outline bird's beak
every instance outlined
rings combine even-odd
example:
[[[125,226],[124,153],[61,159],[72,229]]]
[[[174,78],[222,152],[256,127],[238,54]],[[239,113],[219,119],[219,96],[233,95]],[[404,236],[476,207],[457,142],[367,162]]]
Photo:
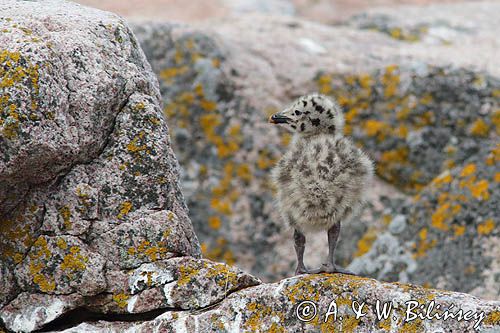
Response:
[[[286,123],[291,119],[285,116],[280,113],[275,113],[277,114],[273,114],[269,119],[269,123],[278,124],[282,123]]]

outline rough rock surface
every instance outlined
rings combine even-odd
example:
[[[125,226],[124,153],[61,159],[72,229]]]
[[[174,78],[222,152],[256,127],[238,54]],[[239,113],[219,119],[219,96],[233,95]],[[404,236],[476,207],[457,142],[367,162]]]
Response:
[[[0,5],[0,104],[1,108],[0,129],[0,257],[0,318],[7,329],[18,331],[38,329],[62,315],[82,307],[98,313],[139,313],[168,307],[183,308],[203,307],[220,300],[227,292],[257,283],[256,279],[238,270],[199,259],[200,247],[192,227],[178,182],[178,163],[171,149],[167,126],[161,109],[157,82],[132,32],[120,18],[114,15],[63,1],[3,1]],[[206,281],[197,280],[194,285],[190,279],[195,272],[205,275]]]
[[[408,281],[426,286],[449,290],[458,290],[490,299],[500,299],[500,264],[499,253],[500,235],[498,207],[500,207],[500,144],[485,144],[481,152],[472,156],[461,165],[446,171],[436,178],[409,203],[399,208],[387,230],[379,235],[366,254],[354,260],[349,267],[354,270],[380,279],[394,281]]]
[[[115,332],[119,331],[148,332],[326,332],[473,332],[496,332],[500,327],[500,302],[480,300],[470,295],[423,288],[411,285],[382,283],[374,280],[343,275],[328,275],[308,275],[291,278],[272,284],[264,284],[234,293],[212,308],[194,313],[190,312],[168,311],[153,320],[141,323],[109,322],[84,323],[63,332]],[[425,307],[420,310],[423,316],[432,303],[431,315],[442,314],[447,310],[451,313],[468,312],[468,320],[416,318],[405,322],[406,318],[413,319],[414,301]],[[386,318],[377,319],[377,301],[380,312],[384,305],[392,307]],[[361,305],[363,316],[356,317],[353,308],[358,310]],[[298,321],[297,313],[309,322]],[[314,312],[312,304],[317,308],[316,316],[311,316]],[[312,302],[298,306],[305,300]],[[407,317],[407,308],[411,313]]]
[[[500,84],[496,37],[499,3],[482,3],[431,7],[435,19],[427,23],[429,34],[446,22],[457,31],[447,43],[433,43],[430,39],[420,38],[410,41],[384,32],[367,30],[357,17],[347,26],[328,27],[290,17],[248,16],[191,27],[163,24],[142,24],[134,28],[160,82],[167,117],[171,127],[174,148],[183,168],[182,181],[192,219],[207,257],[238,265],[266,279],[282,277],[293,271],[291,232],[282,227],[273,205],[273,191],[267,179],[270,169],[289,142],[289,136],[266,124],[267,116],[299,95],[315,91],[335,96],[345,109],[347,122],[346,131],[376,159],[378,175],[398,188],[388,187],[381,183],[374,190],[372,203],[362,219],[344,224],[338,256],[340,263],[347,264],[355,257],[367,252],[378,231],[389,223],[400,198],[404,198],[400,191],[417,193],[443,171],[461,163],[479,151],[484,142],[498,138],[500,110]],[[306,261],[313,267],[326,251],[325,235],[310,236],[306,250]],[[481,22],[463,32],[457,25],[464,16]],[[426,9],[422,9],[413,20],[423,17]],[[469,52],[472,45],[481,52]]]

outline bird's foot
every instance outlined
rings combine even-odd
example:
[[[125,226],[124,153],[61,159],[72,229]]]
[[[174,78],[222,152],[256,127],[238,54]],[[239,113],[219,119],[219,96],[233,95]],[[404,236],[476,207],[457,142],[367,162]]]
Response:
[[[356,275],[356,274],[348,270],[338,266],[331,264],[323,264],[320,268],[308,271],[312,274],[325,273],[339,273],[351,275]]]
[[[311,272],[304,266],[298,266],[295,271],[295,275],[308,274]]]

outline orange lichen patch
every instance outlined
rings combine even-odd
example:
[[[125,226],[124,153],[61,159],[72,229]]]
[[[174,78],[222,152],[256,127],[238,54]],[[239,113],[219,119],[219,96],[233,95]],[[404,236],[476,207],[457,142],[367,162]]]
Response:
[[[217,103],[213,101],[205,100],[204,99],[200,101],[200,105],[204,110],[209,112],[214,111],[217,109]]]
[[[429,105],[433,102],[434,98],[433,97],[430,93],[427,93],[421,97],[419,101],[421,105]]]
[[[489,198],[489,193],[488,189],[489,185],[488,181],[483,179],[477,182],[472,186],[469,187],[470,192],[473,197],[479,200],[488,200]]]
[[[184,91],[177,96],[175,100],[176,103],[184,104],[184,106],[189,106],[195,103],[195,96],[193,93],[193,92],[188,91]],[[186,116],[188,113],[186,108],[186,110]],[[195,87],[195,91],[196,93],[196,89]]]
[[[377,238],[376,233],[374,230],[368,230],[357,243],[357,251],[354,255],[354,257],[358,257],[368,252],[370,249],[376,238]]]
[[[215,68],[219,68],[220,66],[220,59],[214,58],[212,60],[212,66]]]
[[[494,181],[496,182],[500,182],[500,172],[496,172],[494,176]]]
[[[377,169],[378,174],[384,178],[391,182],[398,182],[398,169],[404,165],[408,165],[408,147],[402,147],[396,149],[383,152],[380,157],[379,162]]]
[[[380,140],[384,140],[387,134],[389,133],[390,129],[389,125],[377,120],[372,119],[368,119],[363,125],[363,128],[366,134],[371,137],[376,136]]]
[[[205,114],[200,117],[200,123],[201,127],[207,136],[208,137],[210,137],[212,133],[213,134],[216,127],[222,123],[221,118],[221,116],[217,114]]]
[[[180,67],[173,67],[167,68],[163,70],[158,74],[160,78],[168,83],[172,82],[174,78],[187,72],[188,72],[189,68],[188,66],[182,66]]]
[[[211,208],[217,212],[218,212],[225,215],[231,215],[232,213],[231,205],[230,202],[216,198],[212,198],[211,203]]]
[[[124,293],[120,293],[112,296],[113,301],[121,308],[125,308],[128,304],[128,300],[130,297],[130,296]]]
[[[491,219],[489,219],[482,223],[477,226],[477,230],[478,234],[483,235],[487,235],[491,233],[494,229],[495,228],[495,224],[494,220],[490,218]]]
[[[210,228],[216,230],[220,229],[221,225],[221,219],[217,216],[212,216],[208,218],[208,224]]]
[[[228,242],[224,238],[220,237],[216,240],[215,245],[210,245],[206,243],[202,243],[201,248],[202,246],[202,252],[204,257],[211,260],[216,261],[222,261],[229,265],[233,265],[236,260],[232,252],[228,247]]]
[[[63,271],[67,271],[66,275],[71,278],[73,273],[78,271],[82,271],[86,269],[86,262],[88,262],[88,258],[80,254],[80,248],[76,246],[72,246],[69,251],[69,254],[65,255],[63,261],[60,266]]]
[[[356,108],[350,108],[345,114],[345,120],[347,124],[351,124],[354,120],[358,114],[359,110]]]
[[[133,138],[127,145],[127,147],[126,147],[129,152],[133,154],[137,157],[139,157],[142,152],[149,152],[146,144],[140,145],[139,146],[139,141],[144,141],[145,132],[141,131],[138,135]]]
[[[64,227],[67,229],[70,229],[72,225],[71,220],[71,212],[69,207],[67,206],[65,206],[59,209],[59,213],[61,216],[63,220]]]
[[[484,322],[485,325],[499,325],[500,323],[500,311],[492,311],[485,317]]]
[[[31,261],[29,267],[30,273],[33,277],[33,281],[38,287],[42,292],[50,292],[55,290],[55,282],[53,277],[48,277],[41,272],[45,267],[47,260],[51,258],[52,254],[48,248],[48,244],[45,237],[41,236],[33,243],[33,247],[30,256]]]
[[[469,164],[466,164],[468,165],[464,166],[460,174],[461,177],[466,177],[471,175],[475,173],[476,171],[476,165],[473,163]]]
[[[372,86],[374,82],[373,78],[368,74],[367,73],[359,75],[358,80],[358,81],[360,85],[363,89],[370,89]]]
[[[242,164],[238,166],[236,170],[236,175],[240,178],[246,182],[250,182],[252,178],[252,173],[250,167],[246,164]]]
[[[466,229],[466,227],[465,226],[453,225],[454,232],[454,236],[458,237],[463,235],[465,233]]]
[[[398,88],[400,81],[399,75],[395,74],[394,72],[398,69],[398,65],[391,65],[387,67],[386,68],[385,72],[381,79],[381,81],[384,87],[384,97],[386,98],[390,98],[396,95],[398,91]]]
[[[258,302],[249,302],[246,306],[246,311],[249,315],[243,323],[244,330],[250,332],[264,331],[263,328],[264,322],[272,322],[265,330],[265,332],[282,333],[286,332],[285,328],[281,325],[285,322],[284,314],[280,311],[274,310],[271,306]]]
[[[402,106],[396,113],[396,119],[400,121],[408,119],[409,114],[410,116],[411,110],[409,107],[406,106]]]
[[[500,135],[500,109],[492,113],[491,118],[492,123],[495,127],[496,134],[499,135]]]
[[[414,253],[414,257],[417,258],[425,257],[427,255],[427,251],[432,248],[436,245],[437,241],[438,240],[434,239],[431,241],[428,240],[428,232],[427,228],[422,228],[418,234],[419,238],[418,244],[413,246],[415,247],[416,252]]]
[[[479,118],[471,125],[470,129],[470,133],[475,136],[480,137],[484,137],[488,136],[490,128],[488,124],[483,120],[483,119]]]
[[[58,238],[56,242],[56,243],[59,248],[63,250],[67,249],[67,244],[65,240],[63,239],[65,238]]]
[[[451,159],[446,159],[448,160],[444,160],[442,164],[442,169],[451,169],[455,167],[456,166],[456,162],[455,161]]]
[[[37,105],[37,99],[39,91],[39,80],[38,65],[33,65],[30,60],[26,58],[19,52],[0,49],[0,110],[4,111],[0,113],[0,131],[6,139],[14,139],[18,134],[22,122],[34,117],[38,118],[37,114],[32,114],[29,119],[26,115],[18,113],[17,106],[14,102],[10,102],[11,94],[9,90],[22,90],[29,86],[31,93],[31,109],[36,111]]]
[[[408,135],[408,131],[409,133],[408,127],[404,125],[400,125],[394,129],[394,134],[399,137],[402,138],[406,138]]]
[[[445,222],[460,212],[461,206],[457,204],[453,205],[447,202],[439,206],[432,215],[431,220],[431,225],[437,229],[444,231],[449,231],[449,226]]]
[[[143,239],[136,248],[130,246],[126,252],[130,255],[135,255],[141,257],[148,257],[150,261],[154,262],[155,261],[166,258],[166,255],[168,252],[165,241],[160,241],[156,243],[156,245],[149,241]]]
[[[130,201],[126,201],[122,203],[121,206],[119,214],[118,213],[117,218],[121,219],[128,215],[131,210],[133,206],[131,202]]]
[[[306,275],[303,279],[297,280],[294,284],[287,286],[285,290],[283,290],[283,294],[294,304],[298,303],[303,300],[318,301],[320,296],[317,290],[317,286],[313,282],[318,278],[313,275]]]
[[[210,263],[206,261],[192,261],[179,266],[177,284],[180,286],[185,286],[191,282],[192,282],[195,277],[200,276],[213,280],[221,287],[227,287],[232,288],[238,284],[238,274],[233,271],[231,271],[228,265],[220,263]]]
[[[278,160],[274,157],[273,157],[271,153],[265,149],[261,151],[260,151],[258,156],[257,163],[257,167],[260,169],[267,170],[274,166],[277,161]]]
[[[321,75],[318,79],[317,81],[319,88],[320,93],[324,94],[328,94],[331,93],[332,89],[331,85],[332,77],[328,75]]]
[[[289,133],[283,133],[281,136],[281,145],[285,147],[287,147],[291,141],[292,137],[293,136]]]

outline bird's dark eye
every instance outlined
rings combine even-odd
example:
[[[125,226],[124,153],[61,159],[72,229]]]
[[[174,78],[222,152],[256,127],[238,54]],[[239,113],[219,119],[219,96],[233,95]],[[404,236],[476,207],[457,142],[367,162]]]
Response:
[[[300,114],[301,116],[302,112],[298,110],[295,110],[295,115],[299,116]]]

